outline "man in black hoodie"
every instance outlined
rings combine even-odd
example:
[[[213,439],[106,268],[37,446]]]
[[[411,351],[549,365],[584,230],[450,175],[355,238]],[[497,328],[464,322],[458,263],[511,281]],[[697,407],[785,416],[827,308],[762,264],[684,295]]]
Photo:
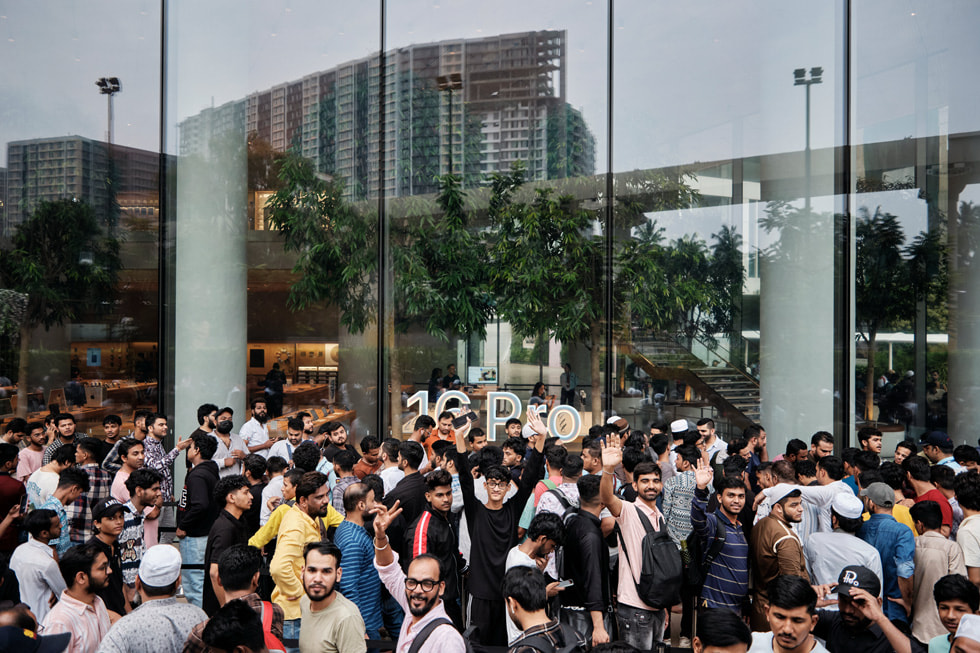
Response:
[[[452,477],[446,470],[435,470],[428,475],[425,480],[427,488],[425,495],[427,504],[420,516],[410,525],[405,535],[404,550],[411,553],[400,558],[406,573],[412,560],[423,554],[433,555],[439,559],[444,570],[445,591],[442,598],[447,613],[459,630],[463,630],[462,613],[460,603],[460,575],[466,564],[458,546],[458,537],[449,519],[452,503]]]
[[[511,472],[502,465],[492,465],[482,470],[487,490],[488,500],[485,505],[474,494],[474,484],[464,438],[469,430],[469,423],[456,433],[456,463],[464,502],[464,509],[471,541],[469,591],[472,596],[470,625],[477,626],[479,643],[486,646],[506,646],[505,600],[501,590],[500,580],[504,577],[506,559],[509,552],[518,542],[517,529],[522,512],[537,483],[544,477],[543,452],[547,429],[537,414],[531,412],[527,424],[540,435],[526,460],[517,493],[505,503],[504,499],[512,482]]]
[[[209,532],[217,516],[218,510],[212,498],[219,476],[218,466],[212,459],[217,450],[217,440],[207,434],[195,433],[190,437],[191,443],[186,452],[187,462],[192,466],[185,479],[185,484],[180,498],[177,516],[177,535],[180,539],[179,547],[183,564],[203,565]],[[187,569],[182,571],[182,583],[188,602],[203,607],[204,569]]]

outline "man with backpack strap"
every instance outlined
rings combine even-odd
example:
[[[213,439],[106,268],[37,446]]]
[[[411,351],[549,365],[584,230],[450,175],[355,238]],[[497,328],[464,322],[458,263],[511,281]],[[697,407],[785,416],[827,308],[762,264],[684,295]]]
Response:
[[[262,621],[265,643],[269,650],[285,650],[282,642],[284,618],[282,608],[276,604],[263,601],[257,592],[263,560],[260,550],[248,545],[236,544],[226,550],[218,559],[218,583],[223,588],[224,605],[239,599],[252,608]],[[208,622],[206,621],[194,626],[184,645],[183,653],[207,653],[212,650],[203,642],[203,631]]]
[[[374,531],[375,566],[385,587],[406,613],[398,639],[396,653],[463,653],[467,650],[465,642],[449,618],[442,599],[446,588],[446,570],[441,560],[430,553],[423,553],[414,557],[409,565],[407,575],[398,563],[398,554],[392,550],[386,531],[391,522],[401,514],[401,506],[396,502],[390,510],[379,505],[373,525]]]
[[[691,562],[699,567],[698,607],[725,608],[740,614],[748,592],[749,571],[748,566],[749,547],[738,516],[745,504],[745,486],[740,476],[723,476],[714,484],[718,495],[719,509],[714,513],[706,512],[710,485],[715,474],[711,466],[699,460],[695,471],[696,487],[691,507],[691,521],[693,529],[688,548],[692,555],[699,557]],[[698,546],[691,547],[692,540],[696,540]]]
[[[656,504],[662,485],[659,464],[645,462],[638,464],[634,471],[634,484],[638,494],[636,503],[624,502],[615,495],[613,472],[623,459],[619,435],[609,435],[602,451],[603,470],[600,486],[600,499],[615,517],[620,528],[618,593],[619,597],[618,619],[621,639],[640,650],[649,650],[662,640],[668,608],[679,602],[682,571],[680,553],[668,534],[666,523]]]
[[[549,618],[546,610],[547,602],[546,578],[537,568],[519,566],[508,570],[503,579],[502,590],[506,603],[508,616],[515,622],[522,631],[522,635],[511,644],[508,653],[568,653],[585,652],[587,648],[584,638],[570,626]]]

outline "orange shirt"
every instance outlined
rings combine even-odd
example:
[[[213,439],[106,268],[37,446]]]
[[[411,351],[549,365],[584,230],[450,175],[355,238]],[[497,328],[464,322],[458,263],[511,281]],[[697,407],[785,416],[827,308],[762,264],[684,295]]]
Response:
[[[437,431],[427,439],[425,440],[424,445],[427,454],[431,459],[432,453],[431,448],[433,444],[442,440]],[[455,433],[450,433],[449,437],[444,440],[455,445]]]
[[[362,457],[355,465],[353,469],[354,474],[358,479],[362,479],[367,475],[374,474],[381,468],[382,462],[379,460],[375,465],[371,465],[365,462],[365,461]]]

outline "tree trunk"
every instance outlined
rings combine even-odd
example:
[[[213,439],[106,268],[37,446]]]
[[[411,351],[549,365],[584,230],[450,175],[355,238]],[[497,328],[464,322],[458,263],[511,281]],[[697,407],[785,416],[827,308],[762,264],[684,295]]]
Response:
[[[28,396],[27,387],[30,341],[32,331],[29,325],[23,324],[20,328],[20,352],[18,369],[17,388],[17,403],[18,405],[16,413],[17,417],[26,417],[28,410]]]
[[[867,353],[868,359],[866,383],[865,414],[866,421],[874,421],[874,399],[875,377],[875,367],[876,331],[869,329],[869,335],[867,345]]]
[[[602,384],[600,366],[601,326],[599,322],[595,322],[591,325],[590,334],[590,356],[591,378],[592,393],[591,400],[593,424],[598,425],[602,424]]]

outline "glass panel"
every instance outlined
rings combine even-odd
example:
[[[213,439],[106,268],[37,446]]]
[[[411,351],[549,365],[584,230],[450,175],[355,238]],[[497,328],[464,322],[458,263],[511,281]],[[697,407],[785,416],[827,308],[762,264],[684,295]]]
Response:
[[[121,417],[124,434],[132,429],[134,410],[157,408],[158,343],[157,231],[159,223],[160,13],[158,4],[99,1],[71,11],[59,2],[43,2],[5,6],[0,21],[3,33],[2,100],[5,118],[0,123],[0,294],[0,420],[15,414],[36,422],[50,412],[69,411],[76,420],[76,431],[104,438],[103,421],[109,414]],[[40,465],[40,452],[33,447],[23,450],[20,475]],[[41,275],[39,280],[24,276],[34,265]]]
[[[976,89],[962,82],[980,52],[977,42],[967,36],[972,18],[980,17],[980,9],[973,3],[959,2],[899,8],[884,2],[871,2],[854,7],[853,98],[854,172],[857,268],[855,283],[857,343],[855,415],[885,432],[884,454],[890,455],[898,441],[936,429],[948,431],[956,444],[973,443],[980,393],[977,316],[978,288],[974,258],[977,235],[978,169],[973,141],[977,132]],[[889,38],[870,41],[872,34],[889,34]]]
[[[604,217],[606,128],[607,12],[606,3],[520,2],[437,4],[411,0],[388,1],[385,98],[387,231],[392,286],[389,330],[392,419],[395,433],[409,433],[420,410],[435,415],[438,395],[454,388],[465,393],[488,428],[488,411],[505,417],[510,411],[523,419],[537,383],[540,399],[552,408],[566,402],[581,410],[583,432],[599,417],[606,328],[604,322]],[[500,402],[498,412],[488,406],[488,391],[514,392],[519,404]],[[569,362],[578,383],[561,392],[562,362]],[[490,432],[490,440],[505,438],[503,419]],[[409,398],[421,391],[428,392],[428,408]]]
[[[839,143],[835,109],[843,100],[835,43],[835,10],[832,4],[795,9],[774,1],[738,6],[715,2],[703,7],[626,0],[616,3],[614,22],[614,148],[617,293],[618,311],[628,329],[620,329],[616,377],[619,413],[636,411],[641,423],[712,418],[719,433],[727,439],[752,422],[762,422],[770,434],[769,452],[775,457],[788,439],[834,428],[835,268],[835,217],[840,200],[834,196],[835,148]]]
[[[193,409],[205,400],[235,408],[238,428],[249,419],[249,401],[266,400],[272,434],[285,435],[287,420],[306,412],[312,429],[330,421],[345,423],[353,441],[377,431],[376,236],[379,3],[351,5],[338,2],[256,3],[209,6],[172,3],[169,20],[170,147],[177,153],[175,250],[176,374],[178,385],[176,400],[187,432],[196,427]]]

